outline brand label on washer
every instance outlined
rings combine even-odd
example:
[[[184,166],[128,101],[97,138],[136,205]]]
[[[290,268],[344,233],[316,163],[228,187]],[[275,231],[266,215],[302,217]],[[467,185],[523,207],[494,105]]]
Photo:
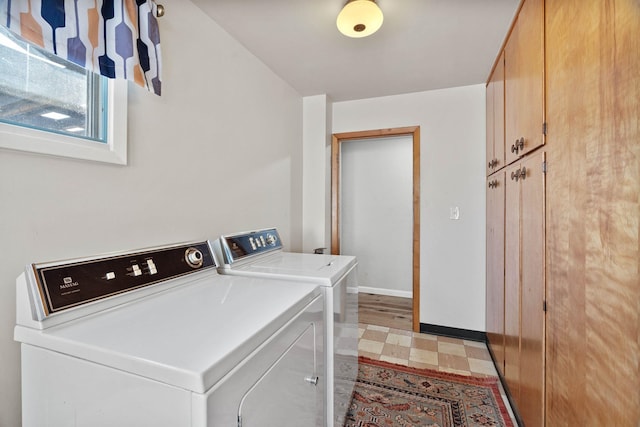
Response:
[[[60,290],[65,289],[76,287],[79,286],[79,282],[77,281],[72,281],[74,280],[70,277],[65,277],[63,280],[64,283],[60,285],[59,286]]]

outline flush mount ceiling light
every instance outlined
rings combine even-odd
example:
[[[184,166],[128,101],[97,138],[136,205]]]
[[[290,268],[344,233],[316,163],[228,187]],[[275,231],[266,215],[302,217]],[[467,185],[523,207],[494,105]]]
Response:
[[[374,0],[349,0],[338,15],[336,23],[339,30],[344,35],[355,38],[359,38],[368,36],[376,32],[381,26],[383,22],[383,13]]]

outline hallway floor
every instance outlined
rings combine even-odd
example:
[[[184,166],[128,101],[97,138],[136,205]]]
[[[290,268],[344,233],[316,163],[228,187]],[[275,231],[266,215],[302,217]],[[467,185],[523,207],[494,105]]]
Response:
[[[358,351],[359,355],[372,359],[419,368],[429,369],[471,376],[481,377],[498,376],[487,347],[485,343],[448,337],[412,332],[409,324],[404,330],[393,326],[397,324],[396,320],[390,319],[388,308],[389,304],[397,305],[403,303],[396,297],[387,297],[376,294],[375,299],[381,302],[379,315],[376,315],[376,305],[371,303],[372,296],[367,297],[365,310],[367,323],[359,323],[359,336]],[[505,392],[500,384],[501,394],[511,416],[513,423],[517,425]],[[409,306],[411,299],[406,299],[405,305]],[[392,298],[386,303],[385,298]]]

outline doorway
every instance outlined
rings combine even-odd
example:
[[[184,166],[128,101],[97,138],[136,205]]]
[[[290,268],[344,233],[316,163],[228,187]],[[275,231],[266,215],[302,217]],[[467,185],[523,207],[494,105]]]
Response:
[[[411,190],[412,196],[412,207],[411,242],[406,243],[411,246],[411,266],[412,322],[412,329],[418,333],[420,329],[419,313],[420,283],[420,161],[420,126],[409,127],[364,131],[334,134],[332,139],[331,170],[332,181],[331,190],[332,221],[331,230],[331,254],[341,254],[340,234],[341,226],[340,222],[341,206],[340,192],[341,160],[342,144],[348,142],[385,138],[407,136],[411,138],[412,164]],[[383,250],[388,251],[390,247],[384,247]]]

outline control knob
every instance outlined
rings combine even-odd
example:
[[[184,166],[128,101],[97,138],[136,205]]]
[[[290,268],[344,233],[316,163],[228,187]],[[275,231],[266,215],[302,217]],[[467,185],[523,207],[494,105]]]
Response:
[[[195,268],[200,268],[203,264],[203,255],[201,251],[196,248],[190,247],[185,252],[185,260],[189,266]]]
[[[267,234],[266,240],[269,245],[273,246],[276,244],[276,240],[275,236],[271,234]]]

